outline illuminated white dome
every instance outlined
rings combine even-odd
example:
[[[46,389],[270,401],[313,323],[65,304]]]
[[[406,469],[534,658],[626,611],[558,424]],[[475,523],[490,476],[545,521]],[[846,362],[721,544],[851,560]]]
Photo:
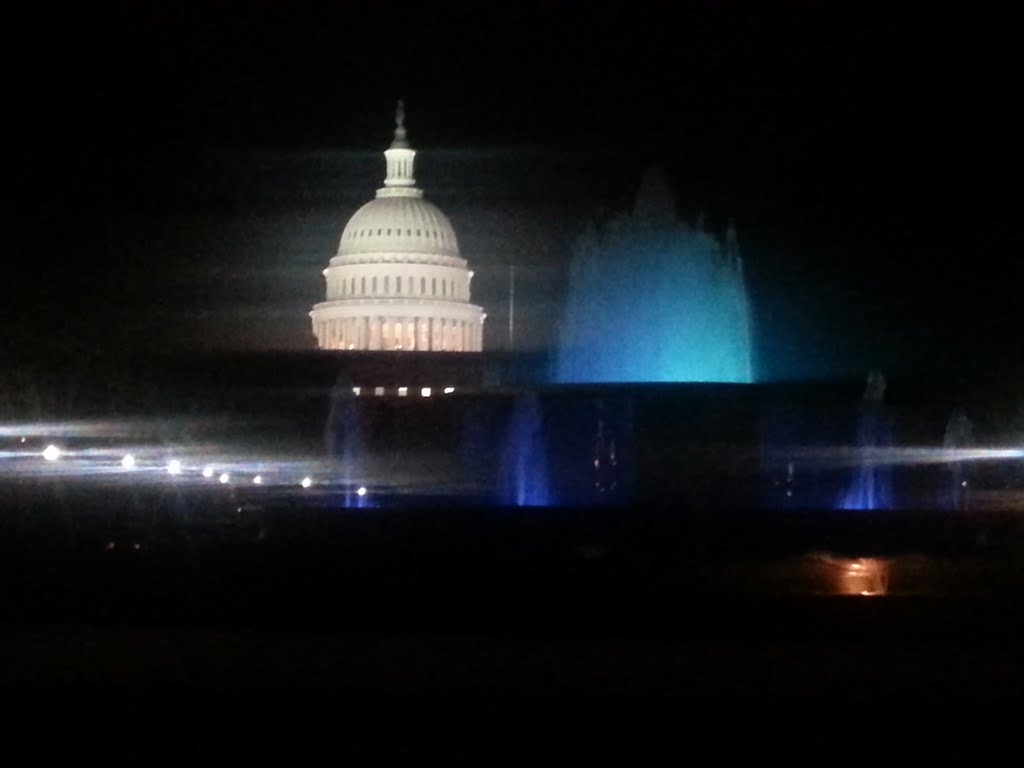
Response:
[[[314,333],[320,349],[354,350],[450,351],[457,352],[482,351],[483,309],[470,303],[470,286],[473,275],[459,251],[457,237],[447,217],[433,204],[425,200],[413,177],[415,153],[406,139],[403,108],[399,102],[394,140],[386,151],[387,173],[383,187],[377,190],[375,199],[364,205],[352,216],[344,228],[337,252],[324,272],[326,283],[326,300],[315,305],[311,314]]]
[[[458,258],[459,254],[457,238],[450,222],[438,207],[420,197],[401,196],[397,197],[379,197],[365,204],[350,219],[342,234],[338,255],[344,257],[366,254],[402,254],[407,257],[440,255]]]

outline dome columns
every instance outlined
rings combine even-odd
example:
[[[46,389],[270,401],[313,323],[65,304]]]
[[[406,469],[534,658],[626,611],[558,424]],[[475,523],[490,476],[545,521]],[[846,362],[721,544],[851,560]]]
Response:
[[[315,322],[314,329],[320,348],[334,350],[471,352],[482,350],[483,319],[479,318],[446,316],[425,316],[394,313],[341,317]]]

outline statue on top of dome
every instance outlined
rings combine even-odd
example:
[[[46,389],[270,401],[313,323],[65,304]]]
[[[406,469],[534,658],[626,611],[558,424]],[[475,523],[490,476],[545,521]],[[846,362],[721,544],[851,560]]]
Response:
[[[405,148],[408,146],[405,125],[405,112],[403,100],[399,99],[397,102],[395,116],[395,125],[394,140],[392,143],[392,148]]]

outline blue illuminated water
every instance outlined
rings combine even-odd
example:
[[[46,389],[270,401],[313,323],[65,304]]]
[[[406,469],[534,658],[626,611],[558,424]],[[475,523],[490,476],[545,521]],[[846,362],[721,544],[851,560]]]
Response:
[[[644,181],[634,212],[588,230],[575,245],[555,360],[554,381],[561,383],[667,382],[719,382],[748,383],[753,381],[751,308],[733,228],[721,240],[699,227],[692,227],[675,217],[665,183],[655,176]]]
[[[516,398],[502,447],[499,480],[500,502],[507,505],[522,506],[549,506],[552,502],[548,479],[546,438],[540,402],[535,394],[527,393]]]
[[[891,476],[891,470],[887,467],[881,467],[864,461],[856,472],[853,480],[844,495],[839,505],[840,510],[877,510],[892,509],[893,503]]]
[[[852,479],[838,505],[842,510],[877,510],[892,509],[894,501],[891,466],[878,462],[871,449],[892,445],[892,431],[884,404],[885,379],[880,372],[873,371],[869,374],[867,389],[859,413],[857,432],[857,443],[862,453],[861,459]]]

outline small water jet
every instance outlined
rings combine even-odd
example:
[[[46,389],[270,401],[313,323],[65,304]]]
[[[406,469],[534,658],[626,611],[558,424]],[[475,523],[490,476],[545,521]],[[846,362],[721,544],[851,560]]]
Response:
[[[536,393],[527,393],[517,397],[515,401],[502,447],[498,484],[500,501],[504,504],[518,506],[549,506],[552,502],[548,479],[547,448],[541,405]]]
[[[840,500],[839,508],[845,510],[867,510],[892,509],[893,501],[891,470],[887,466],[879,465],[872,454],[873,449],[892,445],[892,432],[884,401],[886,380],[880,371],[874,370],[869,373],[858,417],[857,441],[861,454],[859,465],[852,482]]]
[[[948,470],[949,476],[949,491],[942,500],[946,508],[957,511],[962,511],[967,509],[969,505],[969,482],[966,475],[964,462],[956,461],[951,464]],[[950,416],[945,430],[943,447],[947,449],[963,449],[969,446],[972,440],[973,426],[963,409],[956,409]]]
[[[367,503],[365,496],[357,493],[354,489],[365,469],[366,445],[363,426],[363,417],[359,401],[350,382],[346,376],[340,375],[331,392],[329,412],[325,428],[325,439],[328,456],[338,462],[340,474],[339,479],[345,488],[343,505],[347,507],[364,507]]]

